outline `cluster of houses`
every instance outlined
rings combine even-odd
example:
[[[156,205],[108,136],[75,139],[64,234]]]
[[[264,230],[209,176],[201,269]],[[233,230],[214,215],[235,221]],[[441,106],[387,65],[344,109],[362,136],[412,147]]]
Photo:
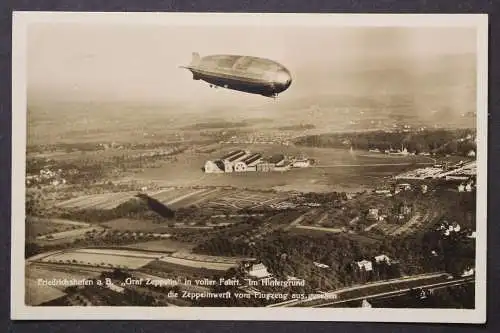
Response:
[[[458,192],[472,192],[476,187],[476,185],[473,180],[469,180],[468,182],[459,184],[457,190],[458,188]]]
[[[457,163],[452,165],[445,163],[444,165],[440,164],[436,164],[430,167],[427,167],[411,170],[395,176],[394,179],[412,179],[416,180],[433,179],[458,180],[467,181],[474,178],[476,175],[476,161],[472,161],[468,162],[461,161]]]
[[[362,259],[362,260],[353,262],[353,266],[359,271],[364,271],[368,272],[373,270],[373,263],[390,265],[397,262],[390,259],[387,255],[383,254],[374,257],[373,260]],[[327,265],[322,263],[317,262],[313,262],[313,263],[316,267],[326,269],[331,267]]]
[[[436,228],[436,231],[440,232],[445,236],[449,236],[455,233],[460,233],[466,237],[469,238],[476,238],[477,232],[468,228],[463,228],[456,222],[448,223],[450,222],[444,221]]]
[[[374,190],[374,193],[378,194],[382,194],[388,197],[399,194],[401,192],[414,190],[414,185],[412,185],[408,183],[396,183],[392,188],[388,187],[384,187],[378,188]],[[427,184],[421,184],[420,186],[416,186],[423,194],[427,193],[429,189]]]
[[[282,201],[284,202],[273,203],[275,204],[270,204],[269,207],[273,209],[280,210],[293,209],[297,207],[297,204],[293,203],[294,202]]]
[[[451,223],[445,222],[443,222],[437,229],[437,231],[442,231],[443,235],[446,236],[450,236],[450,234],[460,232],[461,228],[460,224],[459,224],[456,222]]]
[[[41,169],[38,174],[28,175],[25,177],[26,182],[26,186],[34,185],[38,184],[45,185],[51,185],[56,186],[66,184],[67,180],[63,177],[63,173],[62,169],[53,170],[48,167],[44,167],[46,168]]]
[[[281,201],[283,202],[273,203],[275,204],[270,204],[269,207],[273,209],[280,210],[293,209],[299,207],[308,207],[312,208],[315,207],[319,207],[322,205],[319,203],[311,202],[295,203],[287,201]]]
[[[400,203],[397,207],[396,216],[397,220],[403,220],[412,214],[413,209],[412,206],[405,203]],[[384,221],[389,217],[385,214],[380,214],[380,210],[377,208],[369,208],[367,211],[366,215],[366,219],[370,221],[375,221],[379,222]]]
[[[245,136],[241,137],[234,136],[227,140],[221,143],[238,144],[279,144],[287,146],[291,144],[291,141],[293,138],[292,134],[280,132],[270,133],[261,133],[252,133]]]
[[[356,269],[360,271],[364,271],[368,272],[374,270],[373,264],[383,264],[390,265],[397,262],[393,260],[384,254],[376,255],[372,260],[363,259],[359,261],[354,261],[353,265]],[[262,279],[270,277],[272,275],[264,264],[259,262],[260,263],[246,263],[242,266],[247,275],[258,279]],[[319,262],[312,262],[317,268],[327,269],[331,267],[327,265]],[[292,276],[290,279],[294,279]]]

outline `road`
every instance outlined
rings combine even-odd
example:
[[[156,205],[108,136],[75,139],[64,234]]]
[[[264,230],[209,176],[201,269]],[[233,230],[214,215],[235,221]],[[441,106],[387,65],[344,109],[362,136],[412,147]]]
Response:
[[[318,209],[313,209],[303,214],[291,222],[291,223],[282,229],[285,231],[286,231],[290,230],[295,227],[299,225],[302,221],[306,215],[311,214],[315,214],[317,210]]]
[[[313,230],[325,232],[334,233],[340,233],[344,232],[344,229],[340,228],[333,228],[323,227],[307,226],[297,225],[299,226],[295,226],[300,229]]]
[[[458,279],[437,283],[420,285],[416,287],[410,288],[405,288],[395,291],[379,293],[365,296],[358,297],[354,297],[337,301],[333,301],[318,305],[314,305],[311,307],[329,307],[338,304],[350,302],[355,301],[361,301],[367,299],[371,299],[383,297],[391,297],[400,296],[408,292],[412,289],[416,288],[429,289],[436,289],[453,286],[456,286],[469,283],[474,282],[474,277],[468,277],[466,278]]]
[[[32,262],[35,262],[40,261],[45,258],[50,256],[62,253],[66,251],[66,250],[62,249],[64,250],[56,250],[42,253],[38,254],[35,255],[26,259],[26,263],[28,264]]]
[[[302,300],[294,300],[273,304],[268,307],[272,307],[309,306],[304,304],[320,301],[323,305],[322,299],[327,303],[329,297],[333,297],[348,293],[362,292],[365,289],[387,286],[389,288],[402,284],[415,281],[423,280],[441,279],[445,280],[448,274],[442,272],[437,273],[424,274],[401,278],[381,281],[354,286],[328,292],[320,296]],[[369,298],[370,292],[367,292],[366,295],[363,295],[362,299]],[[339,302],[347,302],[348,299],[337,300]],[[405,289],[401,288],[397,291]],[[378,294],[378,291],[373,293]]]
[[[345,167],[367,167],[388,166],[398,166],[427,165],[431,165],[435,163],[427,162],[408,162],[404,163],[383,163],[361,164],[327,164],[321,165],[323,164],[313,165],[309,167],[316,168],[324,168]]]

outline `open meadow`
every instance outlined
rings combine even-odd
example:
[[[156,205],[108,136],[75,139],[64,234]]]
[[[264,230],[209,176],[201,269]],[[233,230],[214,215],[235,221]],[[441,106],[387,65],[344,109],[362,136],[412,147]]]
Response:
[[[256,260],[253,258],[231,257],[223,256],[215,256],[198,254],[182,252],[175,253],[171,253],[170,257],[175,258],[212,263],[219,263],[231,265],[235,265],[239,264],[242,260],[249,261]]]
[[[76,229],[88,227],[88,224],[84,223],[74,222],[76,223],[63,223],[64,220],[50,219],[45,219],[33,217],[30,216],[26,218],[26,234],[28,239],[32,239],[46,235],[62,232],[69,231]]]
[[[25,303],[31,305],[37,305],[51,301],[57,299],[66,295],[62,290],[55,287],[49,286],[45,286],[41,287],[38,285],[37,278],[26,277],[25,282]]]
[[[87,232],[94,230],[89,224],[82,222],[52,218],[43,218],[28,216],[26,219],[26,238],[31,241],[44,241],[52,243],[61,241],[72,240],[83,235]]]
[[[82,196],[61,202],[55,206],[60,208],[81,209],[98,209],[103,210],[116,208],[119,205],[131,199],[137,192],[115,192],[111,193],[107,193]]]
[[[102,249],[76,249],[66,251],[43,258],[42,261],[45,262],[62,263],[84,265],[91,266],[136,269],[145,265],[152,261],[165,255],[165,253],[160,252],[156,253],[150,252],[126,250]]]
[[[228,189],[226,190],[220,190],[217,197],[206,201],[203,206],[224,211],[235,209],[236,210],[247,208],[253,208],[253,209],[266,207],[284,200],[289,196],[281,193],[252,191],[235,189],[233,190]]]
[[[167,233],[173,229],[166,224],[150,220],[140,220],[125,218],[116,219],[100,224],[113,230],[116,230],[128,232],[138,232],[161,233]]]
[[[177,251],[189,253],[194,246],[194,244],[167,239],[163,239],[161,240],[156,240],[143,242],[133,243],[135,244],[126,245],[127,248],[134,249],[150,251],[178,252]]]
[[[82,228],[78,229],[62,231],[60,232],[56,232],[51,234],[39,236],[35,239],[40,240],[50,241],[50,242],[63,240],[67,239],[72,240],[76,239],[76,238],[84,236],[86,233],[97,232],[102,231],[102,228],[93,226],[93,227]]]
[[[234,268],[238,266],[238,262],[224,262],[200,260],[195,260],[200,258],[192,256],[194,259],[187,259],[170,256],[168,257],[164,257],[158,260],[153,261],[140,269],[156,272],[159,274],[171,274],[178,275],[189,274],[193,276],[197,276],[201,278],[205,278],[220,274],[222,272],[226,271],[231,268]]]
[[[204,268],[210,270],[225,271],[232,267],[236,267],[238,265],[235,263],[231,263],[211,262],[198,260],[194,260],[182,258],[172,257],[165,257],[158,260],[175,265],[186,266],[196,268]]]
[[[188,187],[184,188],[169,188],[162,191],[158,191],[153,194],[150,194],[151,197],[172,209],[176,209],[189,206],[198,204],[204,201],[217,196],[218,189],[208,188],[193,188]]]
[[[80,271],[76,269],[67,269],[63,267],[51,267],[44,265],[39,265],[35,263],[30,263],[26,268],[25,273],[26,277],[25,302],[29,305],[36,305],[56,299],[65,295],[64,290],[67,286],[58,286],[38,285],[38,279],[50,280],[55,279],[74,279],[78,280],[91,278],[100,274],[96,271],[93,272],[89,271]]]

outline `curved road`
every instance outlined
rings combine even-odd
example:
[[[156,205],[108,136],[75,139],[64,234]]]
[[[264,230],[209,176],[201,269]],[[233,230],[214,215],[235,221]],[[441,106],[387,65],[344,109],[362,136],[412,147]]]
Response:
[[[377,298],[382,297],[390,297],[399,296],[404,294],[408,292],[412,289],[418,288],[427,289],[436,289],[445,287],[456,286],[468,283],[474,282],[474,277],[467,277],[460,279],[456,279],[444,282],[421,285],[411,288],[404,288],[394,291],[385,292],[374,294],[358,297],[353,297],[346,299],[335,301],[327,302],[323,304],[315,305],[311,307],[328,307],[337,304],[345,303],[353,301],[369,299]]]
[[[302,300],[296,299],[270,305],[269,307],[303,306],[307,307],[306,303],[311,302],[317,302],[323,299],[324,301],[317,305],[310,305],[313,307],[321,306],[327,304],[332,304],[332,297],[348,292],[352,292],[364,289],[383,286],[387,285],[389,287],[392,285],[397,286],[397,285],[415,281],[422,280],[422,284],[425,285],[425,280],[440,278],[443,278],[443,281],[448,283],[457,281],[456,279],[452,280],[446,280],[449,275],[443,272],[438,273],[424,274],[401,278],[397,279],[387,280],[350,287],[328,292],[320,296]],[[340,303],[352,300],[348,298],[343,300],[336,299],[333,303]],[[370,298],[370,293],[368,293],[360,299]],[[399,288],[396,292],[400,292],[407,288]],[[392,290],[388,293],[394,292],[396,291]]]

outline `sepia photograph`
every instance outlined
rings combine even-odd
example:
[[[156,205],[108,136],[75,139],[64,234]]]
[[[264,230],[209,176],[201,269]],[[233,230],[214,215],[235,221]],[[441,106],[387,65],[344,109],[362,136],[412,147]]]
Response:
[[[488,15],[258,14],[13,12],[12,290],[11,307],[12,319],[157,319],[433,322],[484,323],[486,319],[487,53]]]

